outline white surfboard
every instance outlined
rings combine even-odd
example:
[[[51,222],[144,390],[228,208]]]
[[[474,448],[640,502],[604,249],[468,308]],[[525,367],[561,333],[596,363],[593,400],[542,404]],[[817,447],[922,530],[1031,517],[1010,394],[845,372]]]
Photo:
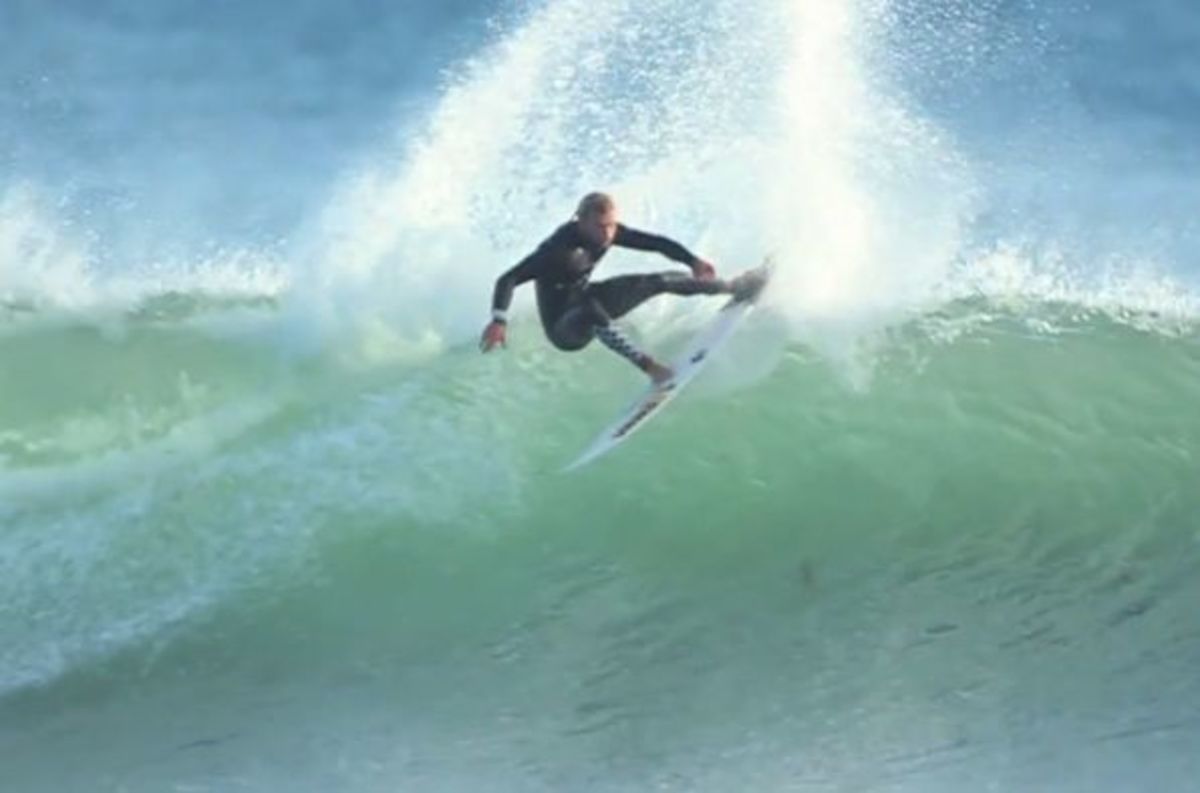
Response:
[[[731,299],[702,331],[695,336],[680,355],[670,365],[674,375],[671,380],[659,385],[651,385],[563,471],[569,471],[577,469],[610,451],[643,426],[681,391],[704,367],[713,354],[732,334],[741,322],[754,308],[762,290],[753,298],[740,301]],[[770,273],[768,264],[767,275],[769,279]]]

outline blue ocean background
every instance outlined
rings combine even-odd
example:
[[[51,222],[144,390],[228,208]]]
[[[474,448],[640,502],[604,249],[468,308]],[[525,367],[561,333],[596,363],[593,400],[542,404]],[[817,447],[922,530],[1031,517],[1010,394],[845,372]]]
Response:
[[[1193,791],[1200,766],[1200,413],[1200,9],[1184,1],[646,0],[259,2],[3,1],[0,13],[0,784],[2,791],[940,791]],[[533,247],[593,188],[612,191],[628,224],[673,236],[731,275],[773,253],[779,266],[764,307],[672,408],[618,451],[572,476],[560,471],[638,387],[638,373],[599,346],[565,356],[543,340],[528,287],[517,292],[507,351],[481,357],[476,348],[495,277]],[[629,332],[667,355],[717,308],[704,300],[660,299],[630,316]],[[598,276],[671,266],[644,254],[616,250]]]

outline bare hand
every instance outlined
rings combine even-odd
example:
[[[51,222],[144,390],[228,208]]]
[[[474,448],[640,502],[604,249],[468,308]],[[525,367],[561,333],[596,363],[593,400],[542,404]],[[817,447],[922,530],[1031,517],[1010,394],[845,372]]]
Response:
[[[498,345],[506,347],[506,323],[493,320],[485,328],[481,336],[480,345],[481,352],[488,352]]]
[[[715,279],[716,275],[715,267],[709,262],[705,260],[698,259],[694,264],[692,268],[694,276],[700,280],[710,280]]]

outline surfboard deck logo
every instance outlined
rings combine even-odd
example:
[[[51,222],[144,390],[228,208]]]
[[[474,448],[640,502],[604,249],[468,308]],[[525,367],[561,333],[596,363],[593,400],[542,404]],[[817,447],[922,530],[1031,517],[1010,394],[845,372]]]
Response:
[[[771,277],[771,264],[769,259],[761,266],[764,273],[764,287],[747,300],[732,299],[722,307],[708,325],[695,335],[682,354],[671,364],[676,376],[662,385],[651,385],[563,471],[569,471],[577,469],[610,451],[644,425],[676,396],[704,367],[718,348],[730,337],[743,320],[754,308]]]
[[[675,387],[673,382],[655,389],[655,392],[645,399],[635,413],[613,431],[612,437],[618,440],[622,438],[634,429],[639,424],[646,419],[656,410],[668,401],[667,395]]]

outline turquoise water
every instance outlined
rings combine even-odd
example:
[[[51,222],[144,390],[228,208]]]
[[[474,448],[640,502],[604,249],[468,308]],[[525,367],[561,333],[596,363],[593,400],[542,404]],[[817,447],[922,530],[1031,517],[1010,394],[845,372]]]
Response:
[[[773,789],[1086,789],[1124,783],[1179,789],[1195,768],[1197,542],[1195,468],[1198,355],[1192,336],[1137,330],[1097,316],[1031,331],[1027,317],[961,306],[906,324],[874,345],[870,384],[857,384],[802,346],[778,350],[761,380],[731,384],[720,363],[641,437],[578,476],[557,473],[633,383],[622,368],[552,355],[530,338],[502,362],[453,349],[428,364],[347,372],[332,362],[292,363],[167,322],[136,323],[118,340],[84,329],[40,332],[2,344],[5,359],[39,345],[65,363],[106,360],[108,374],[87,378],[95,390],[124,388],[119,410],[87,390],[66,400],[53,379],[24,378],[28,401],[6,399],[5,423],[20,415],[25,436],[7,439],[5,595],[8,772],[34,789],[160,790],[177,783],[211,789],[720,789],[746,783]]]
[[[524,8],[458,4],[451,9],[298,6],[267,45],[261,4],[165,11],[133,2],[7,12],[25,34],[3,60],[9,170],[0,182],[0,789],[19,791],[771,790],[856,791],[1189,791],[1200,768],[1200,488],[1200,318],[1195,277],[1195,146],[1186,106],[1197,25],[1184,4],[1155,4],[1119,63],[1106,57],[1131,22],[1122,8],[935,3],[601,3],[560,1]],[[672,407],[617,451],[571,476],[560,472],[638,387],[638,373],[601,348],[564,356],[543,341],[527,293],[517,300],[508,351],[481,357],[474,346],[494,277],[597,184],[614,190],[628,222],[675,235],[731,273],[774,251],[780,267],[764,306]],[[716,306],[695,298],[646,306],[628,324],[643,344],[669,354]],[[619,250],[603,266],[612,274],[663,264]],[[93,64],[41,56],[86,41]]]

